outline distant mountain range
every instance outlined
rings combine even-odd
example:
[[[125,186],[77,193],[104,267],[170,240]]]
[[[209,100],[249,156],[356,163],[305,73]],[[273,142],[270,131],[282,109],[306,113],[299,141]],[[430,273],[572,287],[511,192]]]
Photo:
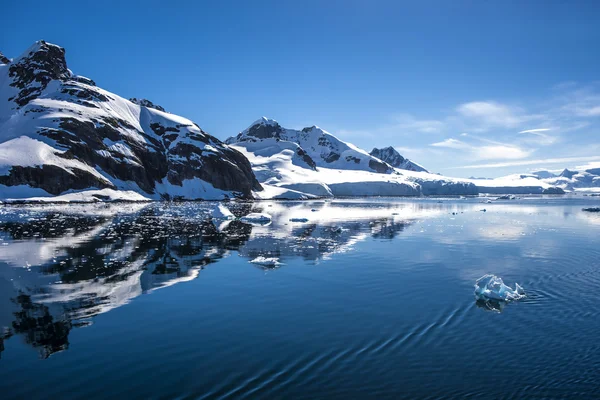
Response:
[[[369,153],[316,126],[299,130],[284,128],[277,121],[263,117],[235,136],[223,142],[205,132],[194,122],[166,111],[160,106],[146,99],[126,99],[98,87],[92,79],[74,74],[68,68],[63,48],[40,40],[12,61],[0,53],[0,200],[22,199],[38,201],[167,200],[198,200],[287,198],[294,199],[336,196],[390,195],[395,196],[444,195],[475,195],[479,193],[561,193],[565,190],[600,189],[600,170],[566,171],[557,176],[547,171],[495,179],[457,179],[429,173],[425,167],[402,156],[393,147],[375,148]]]

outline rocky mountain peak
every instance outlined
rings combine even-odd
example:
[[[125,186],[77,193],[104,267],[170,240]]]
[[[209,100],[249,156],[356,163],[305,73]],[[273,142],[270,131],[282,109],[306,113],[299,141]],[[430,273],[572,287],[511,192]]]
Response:
[[[219,199],[235,197],[252,198],[253,192],[262,190],[247,159],[243,155],[202,130],[197,124],[183,117],[158,111],[164,109],[143,98],[135,102],[144,106],[138,113],[134,112],[136,107],[130,101],[96,86],[93,80],[79,75],[73,75],[67,67],[64,48],[40,40],[20,56],[0,69],[0,81],[9,83],[0,87],[0,105],[9,104],[1,108],[0,136],[0,197],[9,198],[42,191],[50,195],[61,195],[68,191],[133,191],[149,199]],[[28,186],[32,191],[19,192],[21,186]]]
[[[259,139],[274,138],[279,138],[283,130],[283,129],[276,120],[270,119],[266,117],[262,117],[262,118],[256,121],[248,128],[242,133],[246,135],[254,137]]]
[[[142,99],[133,98],[131,98],[128,100],[135,104],[146,107],[158,110],[164,112],[166,112],[164,108],[162,106],[155,104],[149,100],[141,98]]]
[[[405,158],[398,153],[393,147],[389,146],[382,149],[374,148],[370,153],[371,155],[380,159],[395,167],[399,167],[403,163],[405,162]]]
[[[34,98],[38,97],[47,86],[50,81],[55,80],[64,80],[71,77],[71,73],[68,69],[65,57],[65,51],[62,47],[40,40],[33,45],[20,56],[11,63],[9,69],[9,76],[14,80],[10,85],[20,90],[18,94],[9,100],[13,101],[20,107],[25,105]]]
[[[391,146],[380,148],[374,148],[369,154],[387,163],[396,168],[414,171],[418,172],[427,171],[422,166],[411,161],[402,156],[396,149]]]
[[[573,171],[566,168],[561,172],[562,173],[558,176],[563,177],[570,179],[579,172],[575,171]]]
[[[310,133],[323,134],[324,132],[322,129],[315,125],[312,126],[303,128],[302,131],[304,133]]]
[[[11,62],[10,59],[9,59],[5,56],[4,55],[1,51],[0,53],[0,63],[5,64],[9,64]]]

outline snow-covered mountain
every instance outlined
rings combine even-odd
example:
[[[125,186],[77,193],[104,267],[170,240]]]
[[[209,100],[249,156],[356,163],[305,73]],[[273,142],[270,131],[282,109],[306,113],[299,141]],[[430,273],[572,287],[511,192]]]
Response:
[[[600,192],[600,162],[599,164],[581,171],[565,169],[557,176],[555,175],[542,180],[545,182],[561,188],[567,191],[595,191]]]
[[[290,145],[296,154],[293,162],[297,165],[315,170],[318,167],[346,170],[364,171],[387,174],[393,172],[393,168],[388,164],[349,143],[345,142],[316,126],[308,127],[301,130],[288,129],[281,127],[277,121],[262,117],[245,130],[233,138],[226,139],[226,143],[232,144],[249,143],[248,147],[254,148],[253,144],[258,143],[261,148],[274,146],[278,147]]]
[[[262,189],[253,173],[249,162],[243,155],[202,130],[198,125],[187,119],[165,112],[163,108],[145,99],[126,99],[98,87],[93,80],[73,74],[67,67],[64,48],[39,40],[15,60],[0,56],[0,199],[60,196],[57,199],[79,200],[119,198],[142,199],[221,199],[229,197],[252,198],[254,192]]]
[[[451,178],[429,173],[420,165],[403,157],[393,148],[374,149],[369,153],[315,126],[297,130],[284,128],[274,120],[262,118],[225,143],[206,133],[194,122],[171,113],[149,100],[134,98],[128,100],[98,87],[92,79],[73,74],[67,65],[63,48],[40,40],[15,59],[11,60],[0,54],[0,200],[17,199],[61,201],[191,199],[215,200],[234,197],[247,198],[303,198],[337,196],[475,195],[481,192],[501,193],[559,193],[555,186],[569,190],[582,187],[600,186],[597,171],[565,172],[558,177],[529,176],[525,179],[513,176],[497,180],[475,180]]]
[[[381,149],[375,148],[370,152],[370,155],[374,156],[396,168],[401,169],[419,172],[428,172],[424,167],[410,160],[405,158],[401,155],[398,152],[395,148],[389,146]]]
[[[305,198],[327,196],[404,196],[435,195],[473,195],[478,193],[477,188],[474,184],[465,180],[441,177],[430,173],[397,168],[367,152],[315,126],[299,130],[283,128],[277,121],[263,117],[236,136],[225,140],[228,144],[242,152],[250,161],[255,174],[265,189],[258,197],[267,198]]]

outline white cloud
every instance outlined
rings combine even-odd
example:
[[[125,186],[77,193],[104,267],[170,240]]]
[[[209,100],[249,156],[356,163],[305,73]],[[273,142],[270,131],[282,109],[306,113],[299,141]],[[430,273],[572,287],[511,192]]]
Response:
[[[562,164],[576,162],[590,162],[596,160],[600,160],[600,156],[590,156],[586,157],[568,157],[558,158],[540,159],[532,160],[514,161],[497,163],[470,165],[448,168],[451,169],[460,169],[483,168],[501,168],[519,166],[537,165],[552,164]]]
[[[558,141],[558,137],[549,135],[544,133],[553,130],[556,128],[537,128],[535,129],[531,129],[520,131],[519,134],[529,134],[525,140],[527,143],[539,145],[544,146],[552,145]]]
[[[577,108],[576,111],[577,115],[587,117],[591,117],[600,116],[600,106],[593,106],[595,107],[585,108]]]
[[[475,157],[482,160],[495,159],[522,159],[528,157],[530,154],[530,152],[515,146],[497,145],[495,146],[484,146],[478,147],[474,149]]]
[[[538,128],[534,129],[530,129],[517,132],[521,134],[528,133],[536,134],[537,133],[549,131],[553,129],[554,128]]]
[[[580,165],[575,167],[576,170],[582,170],[595,169],[599,169],[600,167],[600,162],[588,162],[588,163],[584,165]]]
[[[489,142],[494,143],[480,146],[471,144],[452,138],[448,138],[443,141],[430,144],[434,147],[453,149],[468,152],[472,160],[473,159],[480,160],[503,159],[520,159],[528,157],[531,152],[514,145],[506,145],[501,143],[484,140],[487,144]]]
[[[431,144],[431,146],[438,147],[450,148],[455,149],[470,149],[473,147],[472,146],[466,143],[456,139],[450,138],[448,138],[441,142],[438,142]]]
[[[391,129],[398,130],[408,133],[420,132],[421,133],[437,133],[442,131],[445,127],[445,123],[439,120],[431,119],[419,119],[409,114],[404,113],[398,115],[394,118],[395,122],[392,125]]]
[[[528,115],[523,110],[492,101],[478,101],[461,104],[456,108],[457,112],[471,123],[475,123],[478,130],[487,130],[494,127],[514,128],[525,122],[537,119],[542,119],[542,115]]]

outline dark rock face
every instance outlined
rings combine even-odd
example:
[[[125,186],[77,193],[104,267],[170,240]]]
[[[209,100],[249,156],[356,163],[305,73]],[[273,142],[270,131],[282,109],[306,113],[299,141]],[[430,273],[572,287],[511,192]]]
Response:
[[[72,76],[71,79],[77,82],[92,86],[96,86],[96,84],[93,80],[83,76]]]
[[[259,139],[272,138],[280,138],[281,132],[282,134],[282,129],[280,125],[276,123],[277,124],[256,124],[249,128],[248,132],[248,136],[254,137]]]
[[[86,171],[78,169],[73,169],[70,173],[63,169],[52,165],[44,165],[40,167],[31,167],[13,166],[10,171],[9,175],[0,176],[0,184],[8,186],[26,185],[43,189],[49,193],[55,195],[60,194],[68,189],[84,189],[90,187],[102,188],[111,187],[106,182],[99,179]]]
[[[170,158],[169,169],[167,177],[170,183],[180,185],[184,179],[199,178],[212,184],[215,188],[230,191],[239,191],[243,197],[249,197],[252,190],[261,190],[262,188],[255,177],[249,161],[238,151],[224,146],[220,149],[222,153],[209,156],[202,156],[202,152],[198,147],[184,143],[180,143],[167,151],[170,156],[177,156]],[[236,165],[235,169],[231,167],[232,163]]]
[[[142,99],[132,98],[128,100],[135,104],[146,107],[155,109],[164,112],[166,112],[164,108],[160,106],[155,104],[149,100],[145,99]]]
[[[542,194],[559,195],[564,195],[565,193],[565,192],[562,188],[556,187],[550,187],[543,190]]]
[[[375,160],[371,159],[369,162],[369,167],[379,173],[390,173],[391,169],[389,167],[386,163],[379,162]]]
[[[312,170],[316,170],[317,168],[316,164],[314,161],[302,148],[298,147],[297,153],[303,160]]]
[[[57,195],[69,190],[98,189],[108,188],[119,189],[125,181],[128,188],[134,183],[142,195],[146,194],[153,198],[189,197],[174,186],[190,185],[184,181],[198,178],[236,197],[251,198],[253,190],[262,190],[252,171],[249,161],[240,153],[205,132],[193,122],[182,123],[182,118],[175,116],[171,118],[153,110],[165,111],[162,107],[144,99],[131,99],[142,107],[139,116],[127,111],[129,102],[97,87],[92,79],[71,74],[66,65],[65,51],[60,47],[40,40],[28,52],[10,64],[7,77],[12,87],[18,89],[16,97],[11,90],[14,114],[0,117],[21,122],[24,135],[55,148],[54,156],[81,162],[85,168],[68,169],[53,165],[13,165],[8,172],[0,176],[0,185],[10,186],[27,185]],[[10,140],[3,144],[2,127],[0,123],[0,145],[10,146]],[[91,167],[108,179],[103,180],[86,167]],[[43,93],[44,105],[39,105],[34,101]],[[42,118],[48,113],[61,115],[54,118]],[[178,193],[174,197],[169,191]]]
[[[5,56],[4,55],[1,51],[0,54],[0,63],[5,64],[9,64],[10,62],[10,60]]]
[[[340,154],[339,153],[331,152],[328,155],[323,157],[324,161],[327,163],[331,163],[336,161],[340,158]]]
[[[396,168],[413,171],[419,172],[420,171],[427,172],[424,168],[417,164],[412,162],[400,155],[393,147],[389,146],[382,149],[374,148],[369,154],[379,159]]]
[[[399,167],[405,162],[405,158],[400,155],[392,146],[380,149],[374,148],[370,153],[371,155],[380,159],[386,162],[394,167]]]
[[[31,49],[28,54],[21,57],[11,64],[9,68],[9,76],[14,80],[10,85],[21,90],[15,99],[11,99],[21,107],[40,95],[51,80],[63,80],[70,77],[65,58],[65,50],[58,46],[44,42],[46,41],[38,41]]]

